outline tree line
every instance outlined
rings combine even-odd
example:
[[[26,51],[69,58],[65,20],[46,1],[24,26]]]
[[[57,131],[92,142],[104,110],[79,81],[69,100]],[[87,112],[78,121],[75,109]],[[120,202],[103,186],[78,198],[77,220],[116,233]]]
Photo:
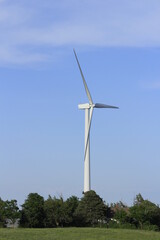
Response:
[[[134,200],[133,205],[129,207],[121,201],[117,203],[113,203],[109,205],[105,203],[101,197],[92,190],[85,193],[81,199],[79,199],[75,196],[72,196],[65,200],[61,197],[52,197],[49,195],[47,200],[43,200],[45,199],[37,193],[30,193],[27,197],[20,209],[17,204],[17,200],[3,201],[0,197],[0,227],[5,227],[8,219],[14,225],[18,218],[20,227],[33,228],[40,228],[69,227],[73,226],[74,227],[94,227],[101,226],[99,227],[118,228],[126,228],[155,230],[160,231],[160,210],[159,206],[153,203],[148,200],[144,200],[140,193],[138,194]]]

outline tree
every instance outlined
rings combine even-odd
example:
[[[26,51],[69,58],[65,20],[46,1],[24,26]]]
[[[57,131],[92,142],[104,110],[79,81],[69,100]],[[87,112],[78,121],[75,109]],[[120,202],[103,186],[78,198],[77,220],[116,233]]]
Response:
[[[49,195],[48,199],[46,200],[44,204],[45,216],[45,226],[48,227],[55,227],[62,226],[60,227],[67,226],[75,226],[75,219],[74,214],[79,202],[77,197],[73,196],[69,198],[65,201],[64,202],[63,197],[57,198],[55,197],[53,198]]]
[[[112,205],[112,206],[113,218],[117,220],[118,222],[122,224],[129,223],[131,222],[130,217],[129,209],[124,203],[120,201],[120,202],[113,204]]]
[[[45,227],[47,227],[51,228],[52,227],[56,227],[56,224],[54,214],[54,200],[49,194],[48,198],[44,203],[45,219]]]
[[[25,201],[25,202],[22,206],[21,216],[20,223],[21,226],[31,227],[35,228],[44,227],[44,198],[38,194],[36,193],[30,193]]]
[[[16,221],[20,216],[19,208],[18,208],[17,204],[17,200],[13,200],[9,201],[7,200],[5,203],[5,211],[4,215],[5,213],[5,218],[10,220],[13,225],[14,225]]]
[[[79,202],[78,198],[75,196],[71,196],[73,197],[68,198],[65,203],[65,210],[67,215],[67,219],[66,226],[76,226],[76,213],[75,215]]]
[[[45,213],[45,226],[48,227],[59,227],[59,226],[63,227],[67,222],[67,216],[68,218],[66,211],[66,205],[64,199],[63,201],[63,197],[58,198],[49,196],[47,200],[46,200],[44,205]]]
[[[142,229],[144,224],[151,225],[158,225],[156,226],[160,227],[160,209],[158,206],[151,202],[147,200],[144,200],[140,194],[138,194],[135,199],[134,204],[130,209],[130,211],[132,218],[136,219],[138,223],[138,226]]]
[[[84,196],[81,200],[76,211],[76,213],[77,221],[78,225],[87,226],[89,225],[94,226],[98,224],[98,222],[103,222],[107,220],[107,207],[102,199],[96,193],[96,192],[91,190],[85,193],[84,192]]]
[[[134,205],[139,206],[137,205],[141,205],[144,201],[144,200],[141,194],[139,194],[141,193],[137,194],[134,200]]]
[[[60,197],[59,199],[55,197],[53,199],[53,206],[54,216],[54,220],[56,224],[57,228],[59,226],[63,227],[67,221],[68,216],[67,215],[65,205],[65,200],[64,202],[63,197]]]
[[[4,226],[5,220],[5,203],[0,197],[0,227],[3,226]]]

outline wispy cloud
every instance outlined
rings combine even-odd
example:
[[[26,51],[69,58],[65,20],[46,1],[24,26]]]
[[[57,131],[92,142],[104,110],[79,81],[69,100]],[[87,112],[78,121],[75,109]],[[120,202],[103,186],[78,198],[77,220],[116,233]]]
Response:
[[[1,35],[0,40],[0,64],[8,63],[12,64],[45,61],[49,58],[47,57],[48,53],[44,54],[46,48],[52,48],[52,49],[63,46],[85,46],[108,47],[112,46],[137,47],[155,47],[160,46],[160,34],[159,30],[160,22],[160,0],[136,0],[132,1],[124,0],[81,0],[69,0],[53,1],[49,0],[45,1],[39,0],[30,1],[24,0],[21,2],[17,0],[0,0],[0,31]]]
[[[160,81],[155,81],[151,82],[144,82],[143,84],[143,88],[151,90],[159,90],[160,88]]]

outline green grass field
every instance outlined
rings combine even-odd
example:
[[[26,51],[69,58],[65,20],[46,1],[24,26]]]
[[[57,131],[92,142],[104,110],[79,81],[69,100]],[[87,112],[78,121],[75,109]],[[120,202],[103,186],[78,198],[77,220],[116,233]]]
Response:
[[[2,229],[1,227],[0,232],[0,240],[95,240],[148,240],[160,240],[160,233],[158,232],[147,231],[133,230],[111,229],[97,228],[69,228],[47,229]]]
[[[101,240],[151,240],[160,240],[160,233],[154,232],[145,231],[133,230],[115,229],[93,228],[69,228],[47,229],[2,229],[1,227],[0,232],[0,240],[90,240],[94,239]]]

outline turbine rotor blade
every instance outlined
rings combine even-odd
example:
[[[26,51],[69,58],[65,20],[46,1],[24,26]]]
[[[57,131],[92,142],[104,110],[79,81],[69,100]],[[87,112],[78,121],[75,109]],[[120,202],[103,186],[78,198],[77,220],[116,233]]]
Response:
[[[90,110],[90,117],[88,127],[87,139],[85,145],[84,159],[84,161],[85,161],[87,150],[88,144],[90,133],[91,124],[93,112],[93,107],[91,107]]]
[[[98,103],[97,103],[93,105],[95,106],[93,107],[98,108],[112,108],[119,109],[119,107],[109,105]]]
[[[81,68],[76,54],[75,50],[73,49],[77,63],[82,77],[83,81],[83,82],[87,96],[89,100],[89,103],[92,104],[93,104],[92,98],[90,93],[86,82]]]

